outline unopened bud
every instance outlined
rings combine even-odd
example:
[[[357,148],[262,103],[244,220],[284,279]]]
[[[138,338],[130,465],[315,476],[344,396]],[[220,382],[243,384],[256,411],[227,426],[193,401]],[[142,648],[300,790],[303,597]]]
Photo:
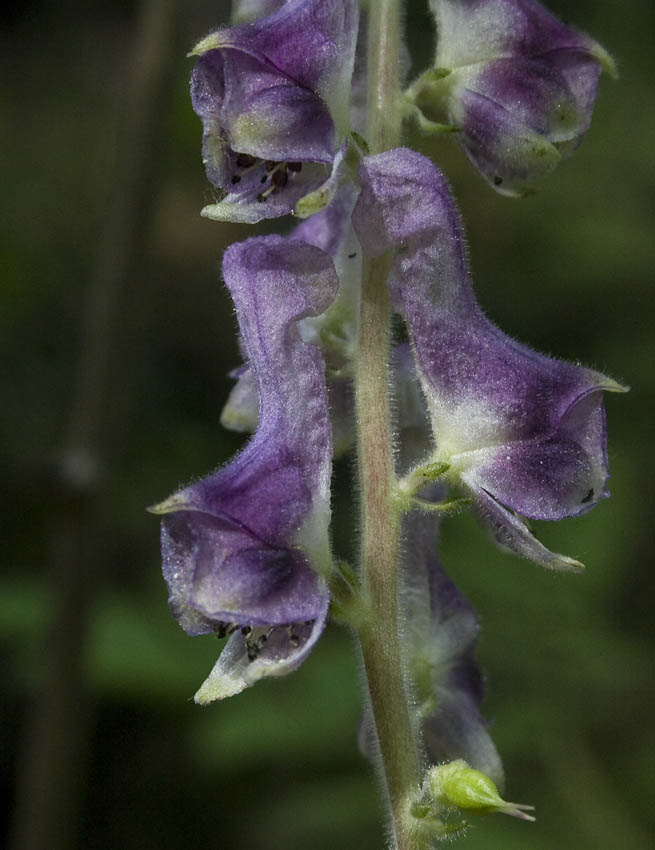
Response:
[[[507,802],[502,799],[494,782],[483,773],[470,767],[464,760],[458,760],[432,768],[429,774],[429,789],[436,803],[446,806],[454,806],[474,813],[483,814],[494,812],[504,813],[528,821],[535,821],[534,817],[526,813],[526,810],[534,810],[533,806]]]

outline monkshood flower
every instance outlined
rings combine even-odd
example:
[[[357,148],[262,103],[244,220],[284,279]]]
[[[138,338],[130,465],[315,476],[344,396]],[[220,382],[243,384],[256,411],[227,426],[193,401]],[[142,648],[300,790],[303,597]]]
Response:
[[[181,490],[153,510],[164,515],[162,523],[163,568],[173,612],[187,633],[194,635],[213,632],[230,638],[210,675],[196,695],[196,702],[205,703],[235,694],[262,677],[282,675],[296,668],[310,652],[325,624],[329,599],[326,579],[332,569],[328,530],[330,513],[331,437],[322,353],[314,346],[302,342],[296,322],[324,311],[334,298],[338,283],[330,257],[315,247],[270,235],[230,246],[224,256],[223,275],[234,301],[241,334],[258,391],[260,414],[258,431],[243,451],[227,466]]]
[[[199,56],[190,81],[193,107],[203,122],[203,156],[209,181],[226,194],[219,202],[205,208],[202,214],[212,219],[251,222],[291,213],[308,194],[317,200],[309,204],[311,213],[317,204],[327,202],[336,189],[346,147],[345,138],[349,130],[348,101],[358,23],[358,3],[354,0],[289,0],[266,18],[216,30],[198,43],[190,55]]]
[[[587,35],[566,25],[533,0],[431,0],[430,4],[436,18],[438,39],[434,67],[412,88],[417,104],[426,114],[457,129],[456,137],[470,159],[492,186],[504,194],[519,195],[531,191],[536,183],[576,149],[590,124],[599,75],[602,67],[615,75],[615,65],[605,50]]]
[[[434,764],[461,758],[502,786],[504,777],[501,761],[480,711],[484,688],[482,676],[474,657],[479,625],[475,612],[443,570],[436,557],[437,525],[432,517],[414,509],[404,519],[403,594],[405,652],[417,702],[422,739],[429,761]],[[443,495],[433,486],[430,496],[437,498]]]
[[[544,566],[556,569],[580,569],[582,565],[570,558],[550,552],[533,535],[522,518],[555,520],[584,513],[608,495],[605,418],[601,392],[623,390],[616,382],[595,371],[540,355],[507,337],[487,319],[474,298],[466,255],[462,225],[444,177],[427,159],[409,149],[398,149],[363,160],[359,170],[362,192],[353,213],[353,222],[365,252],[373,257],[399,246],[389,275],[395,304],[407,323],[418,373],[428,406],[436,446],[425,467],[439,469],[471,497],[477,513],[501,545]],[[409,475],[404,484],[409,489],[421,476]]]
[[[359,285],[361,274],[361,249],[349,222],[356,195],[354,185],[348,183],[341,188],[329,206],[298,224],[289,238],[317,247],[329,254],[333,260],[339,279],[339,293],[325,313],[300,320],[298,329],[304,341],[318,346],[323,353],[327,368],[327,388],[333,432],[333,445],[335,457],[342,454],[350,447],[354,436],[351,379],[351,365],[356,352]],[[237,381],[222,411],[221,423],[229,429],[243,432],[254,431],[259,418],[257,390],[252,369],[247,364],[230,373]]]

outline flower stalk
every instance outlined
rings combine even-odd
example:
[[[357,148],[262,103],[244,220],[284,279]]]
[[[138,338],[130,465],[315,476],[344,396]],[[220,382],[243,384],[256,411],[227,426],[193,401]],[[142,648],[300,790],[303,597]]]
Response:
[[[389,258],[384,255],[363,263],[360,309],[359,345],[355,381],[361,509],[361,570],[363,590],[370,602],[372,615],[359,633],[371,708],[390,808],[396,850],[414,850],[417,846],[405,818],[406,799],[420,783],[420,761],[408,702],[399,641],[398,578],[400,514],[395,494],[393,439],[389,392],[389,365],[391,317],[387,282]],[[398,0],[381,0],[371,5],[368,38],[368,107],[367,140],[372,152],[378,153],[396,146],[400,135],[398,60],[400,28]]]

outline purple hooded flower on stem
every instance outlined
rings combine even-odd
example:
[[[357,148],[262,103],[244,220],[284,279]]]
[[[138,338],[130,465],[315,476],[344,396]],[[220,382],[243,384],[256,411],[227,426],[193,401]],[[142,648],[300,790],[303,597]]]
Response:
[[[216,30],[198,43],[191,54],[199,57],[191,77],[192,106],[203,122],[203,157],[210,182],[225,193],[221,201],[205,208],[202,214],[210,218],[251,223],[292,212],[305,197],[316,192],[327,201],[337,188],[339,168],[345,156],[345,138],[349,131],[348,102],[358,24],[358,3],[354,0],[290,0],[264,19]]]
[[[202,704],[234,694],[262,677],[282,675],[296,668],[308,654],[324,628],[329,600],[327,581],[332,565],[328,532],[330,513],[331,436],[322,356],[316,347],[302,342],[296,322],[324,311],[334,298],[338,283],[330,256],[311,246],[270,235],[230,246],[224,255],[223,274],[234,301],[244,346],[248,353],[259,396],[260,424],[253,439],[231,464],[177,492],[153,511],[164,514],[162,525],[163,568],[173,612],[186,632],[192,635],[216,632],[219,637],[231,636],[213,671],[194,698]]]
[[[533,185],[576,149],[590,124],[601,68],[616,74],[614,63],[608,53],[586,34],[569,27],[533,0],[430,0],[436,20],[438,41],[433,70],[418,80],[408,91],[425,114],[458,130],[456,136],[470,160],[495,189],[506,195],[521,195],[532,190]]]
[[[426,158],[403,148],[365,159],[358,170],[362,189],[352,220],[366,254],[375,256],[399,246],[389,275],[396,306],[407,324],[419,377],[425,395],[436,446],[426,462],[444,467],[448,481],[458,484],[473,500],[475,512],[501,545],[544,566],[555,569],[579,570],[583,566],[570,558],[550,552],[533,535],[522,518],[556,520],[585,513],[608,494],[606,486],[608,475],[603,391],[623,391],[616,382],[595,371],[540,355],[506,336],[486,318],[473,296],[462,225],[444,177]]]

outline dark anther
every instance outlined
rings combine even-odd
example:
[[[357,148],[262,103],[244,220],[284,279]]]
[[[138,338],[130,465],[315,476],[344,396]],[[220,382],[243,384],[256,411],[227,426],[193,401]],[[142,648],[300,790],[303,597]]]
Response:
[[[495,176],[493,180],[494,184],[494,185],[498,186],[502,184],[503,182],[503,178],[499,176]]]
[[[288,162],[287,165],[287,169],[292,172],[296,173],[301,171],[302,169],[302,163],[300,162]]]
[[[249,636],[252,631],[251,627],[246,625],[241,628],[241,635],[242,633],[245,637]]]
[[[266,196],[263,194],[261,193],[257,195],[257,201],[260,203],[264,203],[266,200]]]
[[[592,499],[594,495],[594,490],[592,487],[587,494],[582,500],[581,503],[584,504],[589,503]]]
[[[271,180],[273,185],[277,188],[283,188],[287,184],[288,180],[288,173],[284,170],[278,170],[273,173]]]
[[[233,175],[231,178],[231,184],[233,185],[237,184],[241,181],[241,177],[238,175]]]
[[[300,643],[300,639],[297,635],[293,633],[289,635],[289,641],[292,647],[296,648],[298,647]]]
[[[268,179],[268,174],[264,174],[261,178],[259,182],[263,184],[266,183]]]
[[[253,644],[247,644],[247,656],[249,661],[254,661],[258,656],[260,651],[258,646]]]
[[[348,254],[348,258],[350,258],[351,259],[356,257],[357,255],[357,253],[355,252]]]
[[[252,166],[256,161],[256,157],[243,153],[239,153],[237,157],[236,163],[239,168],[246,168]]]
[[[309,626],[313,625],[314,621],[315,620],[306,620],[305,622],[304,620],[304,625]]]
[[[221,621],[218,621],[213,627],[213,629],[216,634],[217,638],[221,639],[227,636],[230,623]]]

